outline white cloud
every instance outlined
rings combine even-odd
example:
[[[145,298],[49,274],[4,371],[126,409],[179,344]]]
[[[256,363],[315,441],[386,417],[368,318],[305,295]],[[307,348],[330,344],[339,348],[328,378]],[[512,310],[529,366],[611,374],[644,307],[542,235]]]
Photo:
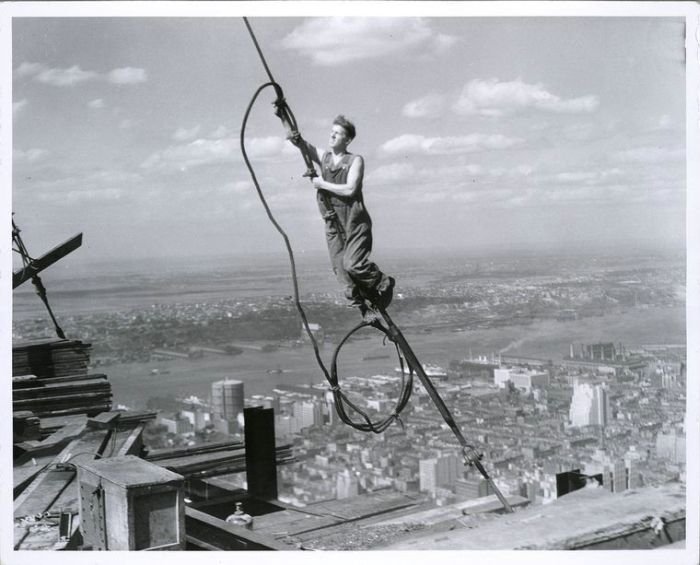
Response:
[[[187,128],[180,127],[173,133],[172,138],[177,141],[187,141],[195,138],[198,134],[201,128],[200,125],[196,125],[191,128],[187,129]]]
[[[218,139],[230,136],[231,134],[228,128],[224,125],[219,125],[216,129],[211,132],[208,137],[215,139]]]
[[[177,170],[184,171],[194,167],[218,163],[227,163],[240,158],[240,147],[238,138],[229,137],[221,139],[210,139],[198,138],[186,144],[172,145],[149,156],[141,165],[144,169],[157,170]],[[246,140],[246,150],[249,158],[253,160],[263,160],[299,151],[281,137],[270,136],[271,137],[250,138]]]
[[[409,52],[441,52],[450,47],[456,40],[450,36],[435,33],[424,19],[417,18],[319,18],[307,20],[282,39],[281,44],[284,48],[295,50],[303,55],[311,58],[313,62],[319,65],[331,65],[366,59],[379,58],[398,53]]]
[[[672,128],[673,124],[673,119],[668,114],[664,114],[659,117],[655,127],[660,130],[667,130]]]
[[[41,70],[35,77],[37,81],[59,87],[71,86],[98,78],[98,74],[92,71],[88,71],[82,70],[79,66],[75,65],[67,69],[53,68]]]
[[[539,180],[543,182],[549,181],[557,183],[581,185],[591,185],[607,183],[612,179],[620,178],[624,174],[622,170],[618,168],[612,168],[614,169],[585,171],[564,171],[556,174],[549,179],[545,177]]]
[[[407,117],[413,118],[434,117],[441,115],[445,104],[445,96],[436,93],[432,93],[420,98],[409,102],[405,104],[402,110],[402,114]]]
[[[683,148],[669,147],[646,146],[648,147],[639,147],[626,150],[620,151],[613,155],[614,161],[633,163],[651,163],[676,162],[685,160],[685,152]]]
[[[15,77],[33,77],[36,81],[59,87],[74,86],[78,84],[94,80],[105,80],[114,84],[137,84],[147,81],[147,73],[144,69],[131,67],[117,68],[103,74],[89,70],[83,70],[78,64],[67,68],[50,68],[40,63],[23,62],[14,71]]]
[[[409,179],[414,179],[417,171],[415,166],[411,163],[391,163],[391,164],[379,166],[373,170],[368,174],[366,179],[368,184],[390,184],[400,182]]]
[[[254,185],[251,180],[240,180],[242,181],[237,181],[226,184],[223,188],[223,192],[232,192],[235,194],[248,194],[246,193],[254,194]]]
[[[13,160],[17,163],[34,163],[44,158],[48,155],[48,151],[38,148],[27,149],[29,150],[15,149],[13,152]]]
[[[121,129],[129,129],[135,126],[136,124],[137,123],[133,120],[128,118],[124,118],[126,119],[121,120],[118,126],[120,130]]]
[[[15,69],[14,73],[16,77],[25,77],[35,75],[46,68],[45,66],[38,63],[24,62]]]
[[[147,81],[147,72],[143,68],[126,67],[114,69],[107,74],[106,77],[108,81],[114,84],[135,84],[142,83]]]
[[[21,99],[20,101],[14,102],[12,107],[13,111],[13,117],[16,117],[22,114],[25,108],[27,107],[28,103],[27,99]]]
[[[164,169],[185,170],[189,168],[207,164],[230,161],[236,148],[235,140],[229,139],[214,140],[198,139],[186,145],[177,145],[168,147],[149,156],[140,166],[146,169],[166,170]]]
[[[40,200],[51,202],[54,201],[59,201],[63,203],[71,203],[111,201],[120,200],[125,193],[124,189],[114,188],[105,188],[101,189],[70,190],[66,192],[47,192],[39,194],[36,197]]]
[[[103,99],[99,98],[98,99],[90,100],[92,101],[88,102],[88,107],[94,109],[100,109],[105,107],[105,104]]]
[[[437,155],[447,155],[474,152],[489,149],[506,149],[523,143],[523,139],[512,138],[499,134],[477,134],[463,136],[447,137],[426,137],[421,135],[407,134],[394,138],[384,143],[380,148],[381,153],[390,155],[419,153]]]
[[[558,113],[590,113],[597,109],[599,102],[598,97],[591,95],[569,99],[563,99],[556,95],[549,92],[540,84],[528,84],[518,80],[507,82],[502,82],[495,79],[484,80],[474,79],[467,83],[453,108],[456,113],[462,115],[478,115],[498,117],[511,114],[528,109],[536,109],[542,111]]]

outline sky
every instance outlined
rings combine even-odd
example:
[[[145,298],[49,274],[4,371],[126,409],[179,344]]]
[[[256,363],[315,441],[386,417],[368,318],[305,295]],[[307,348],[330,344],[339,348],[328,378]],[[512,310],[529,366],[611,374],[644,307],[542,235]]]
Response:
[[[683,249],[685,238],[686,170],[685,29],[682,17],[401,17],[252,17],[250,21],[276,81],[281,85],[305,139],[325,147],[333,118],[342,112],[356,123],[357,135],[349,150],[365,157],[364,197],[373,220],[375,255],[386,258],[396,250],[477,252],[483,250],[612,247],[631,249],[658,246]],[[85,237],[79,260],[173,257],[284,251],[283,242],[266,217],[241,156],[239,140],[244,112],[256,88],[268,79],[241,18],[14,18],[12,28],[13,181],[12,208],[28,249],[36,256],[81,230]],[[273,92],[268,89],[255,105],[245,134],[247,150],[270,206],[298,253],[323,251],[325,243],[313,188],[303,176],[304,164],[272,111]]]

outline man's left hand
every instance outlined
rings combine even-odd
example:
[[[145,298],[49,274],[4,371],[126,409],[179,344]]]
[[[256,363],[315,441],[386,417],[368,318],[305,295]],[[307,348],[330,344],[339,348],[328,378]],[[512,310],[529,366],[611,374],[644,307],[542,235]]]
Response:
[[[312,180],[312,184],[314,188],[319,189],[323,188],[322,187],[321,185],[323,181],[322,178],[318,177],[314,177]]]

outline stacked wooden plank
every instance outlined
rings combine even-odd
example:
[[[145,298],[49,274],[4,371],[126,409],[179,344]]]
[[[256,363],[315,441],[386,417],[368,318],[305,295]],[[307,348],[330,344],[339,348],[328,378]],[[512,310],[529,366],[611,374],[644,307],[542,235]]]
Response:
[[[13,411],[31,411],[36,416],[43,417],[82,414],[94,415],[112,408],[112,395],[111,386],[105,374],[88,374],[90,344],[74,340],[51,339],[19,343],[13,345]]]
[[[57,339],[53,338],[28,341],[13,343],[13,376],[32,375],[39,377],[58,377],[76,375],[86,375],[89,362],[91,345],[78,340]]]

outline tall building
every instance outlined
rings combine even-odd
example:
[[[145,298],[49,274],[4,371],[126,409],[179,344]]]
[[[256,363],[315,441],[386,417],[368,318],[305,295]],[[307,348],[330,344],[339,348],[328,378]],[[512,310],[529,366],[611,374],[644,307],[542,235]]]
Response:
[[[231,379],[226,379],[212,383],[212,415],[216,418],[224,421],[228,423],[229,432],[240,432],[242,428],[241,423],[244,406],[244,382]]]
[[[453,453],[442,454],[434,458],[419,460],[419,480],[420,490],[435,494],[438,489],[454,489],[459,473],[460,462],[459,458]]]
[[[672,428],[671,430],[663,431],[658,434],[656,438],[656,453],[659,458],[666,459],[674,463],[685,463],[686,457],[686,438],[683,432]]]
[[[603,487],[612,492],[621,492],[634,487],[630,487],[630,469],[623,458],[613,456],[603,451],[599,451],[594,456],[594,460],[590,462],[585,462],[585,473],[590,476],[598,474],[601,474],[603,478]],[[632,485],[636,484],[637,478],[632,478]]]
[[[570,421],[572,425],[577,427],[592,426],[605,426],[611,418],[611,411],[607,389],[601,385],[593,385],[586,383],[575,385],[570,407]]]
[[[350,498],[359,494],[359,483],[357,477],[348,469],[344,469],[343,471],[338,473],[336,477],[336,498],[339,499]]]
[[[321,424],[323,420],[322,417],[322,409],[321,404],[313,400],[296,401],[293,406],[293,415],[300,420],[299,429],[302,429],[316,425]]]

